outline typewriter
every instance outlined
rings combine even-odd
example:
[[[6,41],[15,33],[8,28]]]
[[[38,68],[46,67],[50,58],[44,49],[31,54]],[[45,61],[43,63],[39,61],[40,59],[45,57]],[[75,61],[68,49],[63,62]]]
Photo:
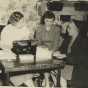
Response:
[[[31,42],[31,40],[21,40],[19,41],[15,41],[13,42],[13,46],[12,50],[15,54],[19,55],[20,54],[34,54],[35,56],[36,50],[36,45],[32,45]]]

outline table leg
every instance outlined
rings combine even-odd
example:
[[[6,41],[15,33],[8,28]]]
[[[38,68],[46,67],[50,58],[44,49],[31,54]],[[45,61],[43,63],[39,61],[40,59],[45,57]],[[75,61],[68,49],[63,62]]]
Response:
[[[62,70],[58,69],[57,78],[57,83],[56,87],[60,87],[60,83],[61,71]]]
[[[5,73],[5,68],[3,64],[0,62],[0,70],[2,71],[1,74],[1,78],[3,85],[4,86],[10,85],[9,84],[8,80],[7,82],[8,77],[6,71]]]
[[[46,72],[44,73],[45,77],[45,81],[46,83],[45,82],[46,87],[50,87],[49,84],[49,73]]]
[[[9,79],[10,81],[9,73],[4,73],[3,76],[3,85],[5,86],[9,86]]]

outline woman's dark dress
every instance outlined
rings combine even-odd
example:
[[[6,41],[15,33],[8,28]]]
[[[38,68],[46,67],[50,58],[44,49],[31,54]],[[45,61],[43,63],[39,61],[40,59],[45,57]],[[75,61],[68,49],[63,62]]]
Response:
[[[73,72],[72,75],[72,86],[78,88],[83,88],[87,87],[88,88],[88,76],[87,78],[88,74],[88,38],[80,32],[72,46],[71,54],[69,55],[68,56],[67,61],[66,59],[67,63],[73,64],[74,66]],[[62,45],[59,50],[63,53],[67,53],[67,48],[71,38],[71,36],[69,36],[67,31],[66,30],[66,34],[61,34],[61,35],[64,39],[63,43],[62,44]]]

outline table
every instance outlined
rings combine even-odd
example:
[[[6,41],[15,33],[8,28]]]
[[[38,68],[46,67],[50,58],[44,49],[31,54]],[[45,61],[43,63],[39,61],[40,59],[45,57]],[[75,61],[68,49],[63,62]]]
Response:
[[[8,67],[2,63],[4,67],[5,71],[5,76],[6,74],[5,78],[6,77],[5,81],[6,79],[6,85],[9,85],[10,77],[18,74],[32,73],[39,72],[51,72],[49,71],[57,69],[58,70],[57,81],[57,86],[55,87],[60,87],[60,82],[61,70],[64,66],[64,62],[60,60],[52,59],[51,61],[43,62],[43,63],[29,64],[22,64],[15,62],[14,61],[14,66],[12,67]]]

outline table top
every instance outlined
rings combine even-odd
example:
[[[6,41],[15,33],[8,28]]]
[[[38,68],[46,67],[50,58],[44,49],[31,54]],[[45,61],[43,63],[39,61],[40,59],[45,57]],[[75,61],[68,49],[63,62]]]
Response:
[[[6,64],[3,64],[3,62],[2,63],[5,68],[5,70],[6,72],[18,72],[18,71],[37,71],[37,70],[51,70],[51,69],[60,69],[64,67],[64,62],[61,60],[52,59],[51,61],[43,62],[43,63],[36,63],[36,64],[20,64],[20,63],[17,63],[13,65],[12,67],[8,67],[6,62]],[[9,62],[11,64],[11,62]],[[12,62],[12,63],[14,63]]]

